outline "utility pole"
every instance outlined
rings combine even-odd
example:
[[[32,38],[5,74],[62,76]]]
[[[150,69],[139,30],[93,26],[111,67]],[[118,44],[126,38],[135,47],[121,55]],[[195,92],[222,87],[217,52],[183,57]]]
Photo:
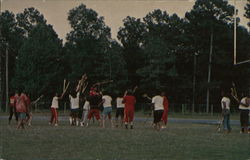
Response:
[[[210,102],[209,104],[210,96],[210,89],[209,87],[210,87],[211,75],[211,69],[212,61],[213,45],[213,27],[211,31],[210,47],[209,61],[208,70],[208,81],[207,81],[209,86],[208,85],[207,90],[207,94],[206,107],[206,111],[207,113],[209,112],[209,108]]]
[[[1,47],[0,49],[0,112],[2,109],[3,95],[2,80],[2,58]],[[0,27],[0,46],[2,46],[3,42],[2,33],[1,25]],[[0,16],[2,12],[2,0],[0,0]]]
[[[9,80],[8,65],[9,59],[8,61],[9,56],[8,49],[8,44],[6,41],[6,107],[5,111],[7,112],[8,111],[9,101],[9,82],[8,84]]]
[[[236,45],[237,45],[236,42],[236,37],[237,39],[236,35],[237,23],[237,19],[236,21],[237,15],[236,17],[237,13],[236,4],[236,0],[234,0],[234,65],[238,64],[237,63],[236,48],[237,50]]]
[[[193,68],[194,66],[193,71],[193,90],[192,105],[192,113],[196,112],[195,111],[195,97],[196,93],[195,95],[196,83],[196,72],[197,60],[198,52],[195,52],[194,55],[194,64]]]

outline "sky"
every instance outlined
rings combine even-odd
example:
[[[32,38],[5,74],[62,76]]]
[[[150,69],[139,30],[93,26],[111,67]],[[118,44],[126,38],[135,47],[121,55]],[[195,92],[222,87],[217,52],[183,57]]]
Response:
[[[71,30],[70,26],[67,20],[68,12],[72,8],[76,7],[82,3],[88,7],[96,11],[99,15],[104,17],[105,24],[111,28],[112,38],[116,39],[117,33],[119,29],[123,24],[122,20],[128,16],[139,18],[143,18],[148,13],[156,9],[166,10],[168,14],[176,13],[179,17],[184,17],[186,12],[191,10],[194,4],[194,0],[2,0],[2,4],[1,7],[2,11],[7,10],[17,13],[23,12],[24,8],[33,7],[39,10],[44,16],[48,23],[52,25],[59,37],[65,41],[66,34]],[[245,11],[244,8],[247,0],[237,0],[236,5],[239,12],[238,14],[241,19],[241,25],[247,26],[248,21],[243,15]],[[229,3],[233,4],[233,1],[229,1]]]

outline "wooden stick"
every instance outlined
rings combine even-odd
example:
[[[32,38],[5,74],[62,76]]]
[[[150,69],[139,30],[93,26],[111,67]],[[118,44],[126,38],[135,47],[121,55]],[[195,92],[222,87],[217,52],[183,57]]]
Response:
[[[138,86],[135,86],[132,92],[134,95],[135,92],[138,88]]]
[[[42,95],[36,99],[36,100],[30,103],[35,104],[44,96],[44,95]]]
[[[69,81],[65,89],[60,98],[64,98],[63,97],[67,90],[69,86],[70,82]]]
[[[98,85],[103,85],[104,84],[113,82],[113,80],[106,80],[104,81],[95,83],[93,86]]]
[[[86,89],[88,85],[88,81],[82,90],[82,92],[83,94]]]
[[[64,93],[66,82],[66,80],[64,79],[63,90]]]

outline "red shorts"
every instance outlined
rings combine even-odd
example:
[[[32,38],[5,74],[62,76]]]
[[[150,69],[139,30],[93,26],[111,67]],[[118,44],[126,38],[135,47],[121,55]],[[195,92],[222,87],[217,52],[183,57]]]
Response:
[[[130,108],[125,108],[124,111],[124,122],[129,123],[127,122],[132,122],[134,118],[134,109]]]
[[[95,116],[95,117],[98,121],[100,118],[100,110],[98,109],[90,109],[88,116],[89,121],[91,118]]]

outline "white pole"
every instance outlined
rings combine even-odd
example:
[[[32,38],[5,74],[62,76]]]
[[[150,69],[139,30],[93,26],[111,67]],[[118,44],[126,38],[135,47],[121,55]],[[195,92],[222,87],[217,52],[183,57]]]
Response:
[[[213,27],[211,31],[210,47],[209,61],[208,70],[208,85],[210,85],[211,77],[211,71],[212,61],[213,45]],[[209,112],[210,96],[210,89],[209,87],[211,86],[208,86],[207,91],[207,97],[206,106],[206,110],[207,114]]]
[[[2,1],[4,0],[0,0],[0,14],[2,11]]]
[[[236,29],[237,25],[236,22],[237,24],[236,17],[236,13],[237,15],[236,11],[237,13],[236,6],[236,0],[234,0],[234,65],[238,64],[237,63],[236,57],[237,59],[236,52],[236,31],[237,27]]]

